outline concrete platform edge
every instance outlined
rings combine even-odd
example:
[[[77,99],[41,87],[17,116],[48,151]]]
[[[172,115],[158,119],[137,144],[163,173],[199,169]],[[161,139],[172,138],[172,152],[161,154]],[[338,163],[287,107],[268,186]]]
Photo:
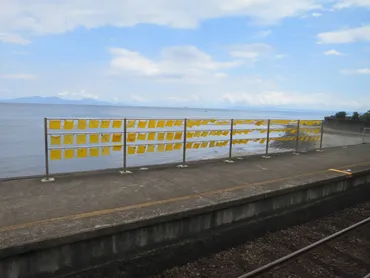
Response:
[[[338,195],[357,188],[361,186],[366,187],[370,178],[370,170],[366,167],[357,167],[352,169],[353,177],[349,178],[345,175],[335,173],[325,174],[326,178],[320,175],[309,181],[298,181],[299,185],[294,186],[275,191],[267,192],[252,196],[224,202],[178,213],[171,214],[108,228],[98,229],[91,231],[29,244],[0,249],[0,276],[5,278],[12,277],[39,277],[43,275],[68,273],[75,270],[77,261],[82,268],[86,267],[86,263],[91,261],[92,267],[106,260],[111,262],[112,256],[121,257],[123,253],[128,253],[149,247],[153,248],[159,244],[163,244],[188,237],[212,228],[230,225],[256,217],[275,213],[301,205]],[[78,254],[87,252],[89,258],[73,258]],[[257,203],[261,203],[262,207],[267,209],[257,212]],[[307,200],[297,195],[304,191],[305,197],[307,194]],[[69,256],[73,263],[66,262],[64,258]],[[310,199],[316,194],[320,197]],[[76,252],[72,254],[71,251],[74,247]],[[26,267],[29,275],[25,276]],[[289,195],[288,199],[283,199]]]
[[[267,199],[288,194],[294,192],[316,187],[324,184],[337,182],[349,179],[344,175],[336,173],[330,173],[332,177],[323,179],[318,175],[314,181],[306,181],[294,186],[278,190],[266,192],[256,195],[246,197],[242,197],[238,199],[224,201],[216,204],[208,205],[202,207],[174,213],[168,213],[168,214],[128,223],[121,224],[111,227],[90,230],[66,236],[39,241],[5,248],[0,248],[0,259],[28,252],[55,247],[60,245],[69,244],[79,241],[94,239],[95,238],[142,228],[171,221],[173,221],[215,211],[237,206],[243,204],[255,202],[263,199]],[[369,174],[370,174],[370,169],[367,167],[357,167],[352,171],[353,175],[352,179]]]

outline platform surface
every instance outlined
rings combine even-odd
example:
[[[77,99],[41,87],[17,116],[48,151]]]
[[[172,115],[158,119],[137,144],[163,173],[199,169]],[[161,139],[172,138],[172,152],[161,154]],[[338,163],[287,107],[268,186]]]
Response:
[[[268,159],[257,157],[249,157],[231,164],[215,161],[204,163],[196,163],[185,169],[173,167],[154,169],[146,171],[135,171],[129,175],[122,175],[117,172],[79,174],[57,177],[55,182],[42,183],[39,178],[5,181],[0,181],[0,254],[2,249],[69,236],[120,225],[133,225],[138,222],[149,219],[153,221],[158,217],[198,209],[243,197],[254,196],[284,188],[297,186],[303,183],[346,175],[343,173],[335,172],[328,169],[346,170],[351,169],[370,169],[370,145],[363,144],[346,148],[335,148],[327,149],[323,152],[309,152],[297,156],[292,154],[280,154]]]

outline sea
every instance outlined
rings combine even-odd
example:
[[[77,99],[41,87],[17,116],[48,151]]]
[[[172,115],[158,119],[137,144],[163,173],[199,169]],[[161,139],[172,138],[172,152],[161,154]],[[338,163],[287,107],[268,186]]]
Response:
[[[194,118],[209,119],[304,119],[321,120],[330,112],[320,111],[293,110],[287,111],[274,111],[251,109],[220,109],[145,107],[97,106],[42,104],[14,104],[0,103],[0,179],[30,176],[43,176],[45,171],[44,122],[44,118],[100,118],[104,119],[123,118],[174,119]],[[121,168],[123,162],[122,153],[117,152],[107,156],[55,161],[50,161],[50,174],[58,173],[104,169]],[[169,163],[180,163],[182,159],[182,150],[172,152],[137,154],[128,157],[127,161],[128,167],[133,167]],[[227,157],[228,153],[228,147],[193,150],[188,151],[186,160],[200,160]],[[233,154],[237,155],[256,154],[264,152],[264,146],[257,144],[249,144],[244,146],[238,146],[233,149]]]

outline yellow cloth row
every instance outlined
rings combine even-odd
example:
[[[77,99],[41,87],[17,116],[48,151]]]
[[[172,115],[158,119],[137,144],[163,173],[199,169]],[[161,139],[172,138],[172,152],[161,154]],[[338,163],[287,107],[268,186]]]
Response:
[[[108,146],[100,147],[82,148],[72,149],[54,149],[50,150],[50,159],[53,160],[58,160],[62,159],[62,153],[64,158],[65,159],[72,159],[76,157],[78,158],[95,157],[102,156],[106,156],[110,155],[111,149],[114,151],[122,151],[122,145],[118,145],[112,147]]]
[[[266,120],[234,120],[233,123],[233,125],[251,124],[258,126],[264,125],[268,123],[267,122]]]
[[[62,153],[64,158],[64,159],[81,158],[90,157],[105,156],[110,155],[111,150],[121,152],[124,147],[121,145],[115,145],[117,146],[112,146],[92,147],[86,148],[56,149],[50,149],[50,160],[58,160],[62,159]],[[164,152],[176,150],[181,150],[183,147],[183,143],[170,143],[166,144],[153,144],[133,146],[127,146],[127,152],[129,155],[136,154],[140,154],[148,152]],[[204,148],[223,147],[229,145],[229,140],[222,141],[215,141],[193,142],[186,142],[186,149],[195,149]],[[237,139],[233,140],[233,145],[238,144],[248,144],[249,142],[253,142],[261,144],[265,144],[267,140],[266,138],[255,138],[251,139]],[[320,140],[320,136],[301,136],[298,140],[307,142]],[[275,138],[270,138],[270,141],[293,141],[297,139],[294,137],[279,137]]]
[[[75,128],[82,130],[88,129],[103,128],[122,128],[123,120],[89,120],[82,119],[78,120],[49,120],[49,129],[57,129],[72,130]],[[144,129],[145,128],[161,128],[178,126],[182,126],[184,121],[182,120],[127,120],[127,128],[135,128],[135,127]]]
[[[230,134],[230,130],[214,130],[210,131],[187,131],[187,135],[186,133],[188,139],[200,137],[207,137],[208,135],[215,136],[227,136]]]
[[[233,141],[233,145],[236,144],[247,144],[251,142],[257,142],[255,143],[265,144],[267,140],[266,138],[257,138],[253,139],[234,139]],[[320,136],[303,136],[298,138],[300,139],[298,140],[307,142],[310,141],[315,141],[320,140]],[[274,138],[270,138],[269,141],[295,141],[296,139],[296,137],[278,137]]]
[[[305,142],[312,141],[316,141],[320,140],[321,136],[303,136],[298,138],[300,139],[298,140],[303,141],[307,141]]]
[[[135,127],[143,129],[146,128],[159,128],[172,127],[176,126],[178,127],[182,126],[184,121],[182,120],[127,120],[127,128],[135,128]]]
[[[265,144],[267,140],[266,138],[257,138],[253,139],[234,139],[233,141],[233,145],[238,144],[247,144],[251,142],[257,142],[255,143]],[[307,142],[310,141],[315,141],[320,140],[320,136],[303,136],[298,138],[300,139],[298,140]],[[270,138],[269,141],[295,141],[296,139],[296,137],[278,137],[274,138]]]
[[[295,141],[296,139],[296,137],[293,137],[289,136],[291,137],[281,137],[269,138],[269,141]]]
[[[269,138],[269,141],[295,141],[296,139],[296,137],[295,137],[289,136],[291,137],[281,137]],[[320,136],[302,136],[298,138],[300,139],[298,140],[303,141],[315,141],[320,140]]]
[[[309,133],[319,134],[321,131],[321,129],[320,128],[316,129],[308,128],[300,128],[300,132]],[[270,129],[270,133],[275,132],[285,132],[296,133],[297,131],[297,129],[295,128],[289,128],[287,129]],[[261,132],[262,133],[264,133],[262,129]]]
[[[231,121],[229,120],[225,120],[207,119],[202,120],[200,119],[188,119],[187,122],[187,127],[191,128],[195,126],[207,125],[211,124],[220,125],[230,125]]]
[[[89,144],[107,143],[111,142],[116,143],[122,142],[123,134],[121,133],[116,133],[112,134],[108,133],[104,134],[97,133],[95,134],[76,134],[54,135],[50,135],[50,145],[61,145],[62,143],[66,145],[79,144],[87,144],[87,139],[89,139]],[[146,132],[142,133],[130,132],[127,135],[127,142],[146,141],[155,141],[153,140],[162,141],[166,140],[168,141],[179,140],[183,140],[183,132]],[[207,137],[208,135],[221,136],[221,135],[226,136],[230,135],[230,130],[215,130],[211,131],[191,131],[187,132],[187,139],[202,137]]]
[[[233,145],[236,144],[247,144],[251,142],[259,143],[261,144],[265,144],[267,140],[267,138],[254,138],[250,139],[234,139],[233,141]],[[291,141],[296,140],[296,137],[278,137],[274,138],[270,138],[269,141]]]
[[[270,133],[275,132],[280,132],[278,133],[285,132],[296,133],[297,131],[297,129],[295,128],[289,128],[287,129],[270,129]]]
[[[61,145],[63,140],[63,145],[72,145],[74,144],[83,145],[87,144],[87,139],[89,139],[89,144],[109,143],[110,142],[117,143],[121,143],[123,138],[123,133],[105,134],[80,134],[50,135],[50,145]],[[183,132],[151,132],[147,133],[128,133],[127,138],[127,142],[146,141],[155,141],[153,140],[162,141],[166,140],[169,141],[178,140],[182,140],[183,136]],[[228,130],[215,130],[211,131],[197,131],[187,132],[187,139],[211,136],[228,136],[231,132]],[[243,134],[247,134],[254,130],[234,130],[233,135]],[[320,129],[315,130],[310,130],[310,132],[314,131],[315,134],[319,133]],[[261,130],[260,133],[266,133],[266,130]],[[295,133],[295,130],[291,130],[291,132]]]
[[[61,129],[68,130],[73,130],[74,128],[82,130],[84,130],[88,128],[92,129],[99,128],[103,128],[103,129],[112,127],[113,128],[122,128],[123,121],[121,120],[89,120],[81,119],[79,120],[49,120],[49,129],[57,130]]]
[[[104,134],[77,134],[53,135],[50,136],[50,144],[53,145],[61,145],[62,141],[62,136],[63,138],[63,144],[66,145],[73,145],[75,142],[75,136],[76,138],[76,144],[81,145],[87,144],[87,138],[89,137],[89,144],[107,143],[111,142],[116,143],[121,143],[122,141],[123,135],[122,133],[106,134],[102,133]]]
[[[164,152],[176,150],[181,150],[183,147],[183,143],[171,143],[169,144],[152,144],[146,145],[132,146],[128,146],[128,153],[129,155],[136,154],[141,154],[147,152]],[[229,142],[229,140],[224,140],[226,141],[215,141],[193,142],[187,142],[186,145],[186,149],[192,149],[207,148],[220,147],[227,146]]]
[[[265,138],[255,138],[253,139],[234,139],[232,143],[233,145],[238,144],[248,144],[250,142],[258,142],[256,143],[264,144],[265,143],[267,139]]]
[[[103,128],[122,128],[123,120],[92,120],[81,119],[79,120],[49,120],[49,129],[58,130],[58,129],[71,130],[75,128],[82,130],[88,129]],[[127,120],[127,128],[159,128],[172,127],[176,126],[179,127],[183,125],[184,121],[182,120]],[[230,120],[218,120],[214,119],[204,120],[195,120],[189,119],[187,122],[187,127],[191,127],[211,124],[222,125],[226,125],[230,124]],[[266,125],[268,121],[264,120],[234,120],[234,125],[245,124],[253,124],[257,126]],[[295,123],[298,121],[288,120],[272,120],[270,124],[280,124],[282,125],[291,123]],[[314,121],[302,120],[300,125],[320,125],[322,121]]]
[[[135,154],[140,154],[148,152],[164,152],[176,150],[181,150],[183,146],[183,144],[181,143],[174,143],[176,144],[170,143],[172,144],[157,144],[159,145],[154,144],[146,145],[132,146],[128,146],[128,151],[126,152],[130,155]]]
[[[139,133],[131,132],[127,134],[127,142],[146,141],[146,140],[151,141],[157,140],[160,141],[166,140],[169,141],[177,140],[181,140],[183,136],[183,132],[157,132]]]
[[[308,128],[300,128],[300,132],[311,133],[318,134],[322,131],[321,130],[320,128],[316,129]]]
[[[304,125],[311,126],[321,125],[322,121],[318,120],[301,120],[300,123],[300,125]]]
[[[270,123],[270,125],[281,125],[296,124],[297,122],[297,120],[271,120]]]
[[[260,133],[266,133],[267,131],[267,129],[250,129],[248,130],[233,130],[233,135],[246,134],[247,134],[254,131],[260,131]],[[287,129],[270,129],[270,133],[277,132],[289,132],[294,134],[298,131],[297,130],[296,128],[289,128]],[[301,131],[300,132],[310,133],[319,134],[321,131],[321,129],[303,128],[299,130]]]
[[[114,151],[123,151],[123,145],[118,145],[114,146],[92,147],[85,148],[67,149],[50,149],[50,160],[59,160],[63,157],[64,159],[81,158],[91,157],[104,156],[110,155],[111,149]],[[140,154],[148,152],[166,152],[176,150],[181,150],[183,147],[183,143],[171,143],[167,144],[153,144],[133,146],[127,146],[127,152],[129,155],[136,154]],[[206,148],[221,147],[228,146],[229,140],[223,141],[216,141],[194,142],[186,142],[186,149],[193,149]]]
[[[244,134],[246,135],[250,133],[251,132],[256,131],[260,131],[260,133],[265,133],[268,131],[265,129],[250,129],[244,130],[236,129],[238,130],[233,130],[233,135],[239,135]]]

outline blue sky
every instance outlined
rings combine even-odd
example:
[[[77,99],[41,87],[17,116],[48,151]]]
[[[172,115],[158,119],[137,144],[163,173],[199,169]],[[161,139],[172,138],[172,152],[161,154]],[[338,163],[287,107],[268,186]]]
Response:
[[[108,0],[104,1],[90,0],[0,0],[0,99],[29,96],[57,96],[68,99],[92,98],[106,101],[136,105],[219,107],[241,106],[321,109],[370,110],[370,0],[279,0]]]

